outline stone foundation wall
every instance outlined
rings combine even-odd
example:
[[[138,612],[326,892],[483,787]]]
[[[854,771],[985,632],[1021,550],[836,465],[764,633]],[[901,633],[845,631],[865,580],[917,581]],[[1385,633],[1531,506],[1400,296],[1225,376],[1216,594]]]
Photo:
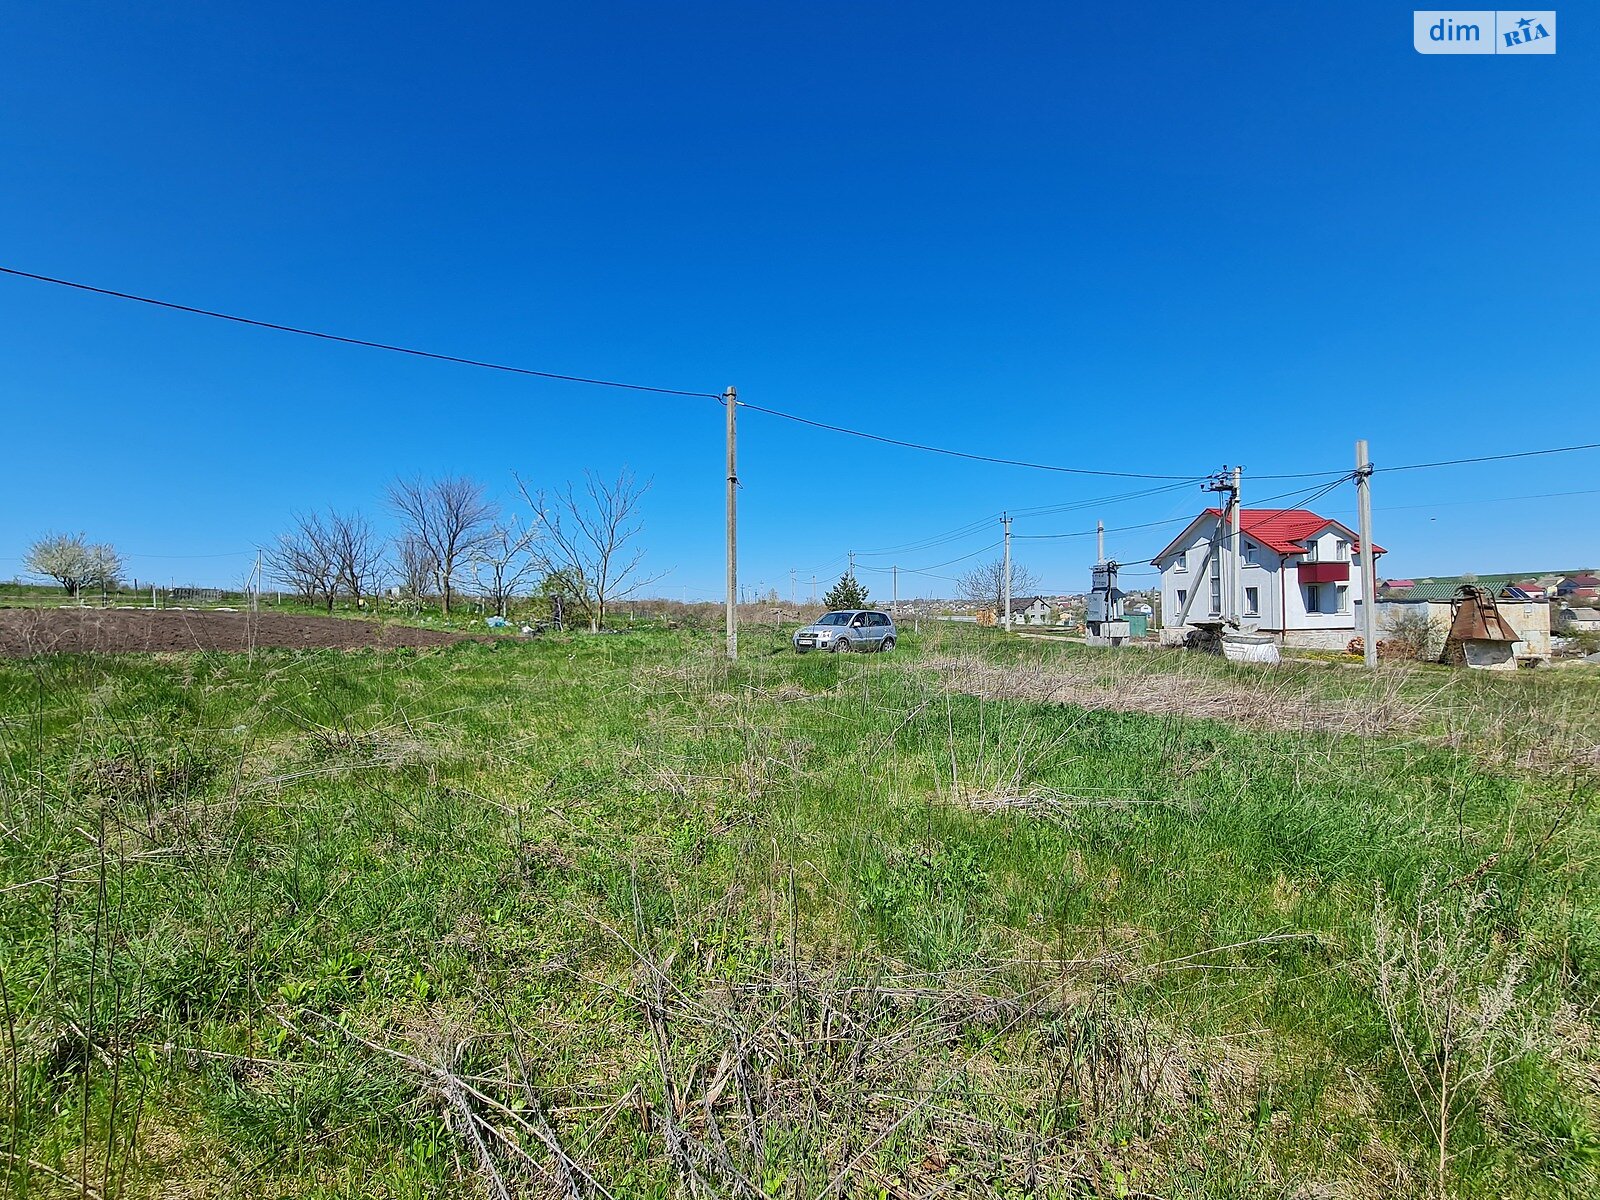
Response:
[[[1351,639],[1358,635],[1355,629],[1322,629],[1320,630],[1291,630],[1279,640],[1286,646],[1305,649],[1344,651]]]

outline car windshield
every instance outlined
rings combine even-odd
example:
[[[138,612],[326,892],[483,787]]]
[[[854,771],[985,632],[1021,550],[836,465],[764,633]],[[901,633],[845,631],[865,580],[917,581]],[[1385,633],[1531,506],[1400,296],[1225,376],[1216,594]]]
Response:
[[[831,612],[818,619],[814,624],[826,626],[844,626],[849,624],[852,614],[847,612]]]

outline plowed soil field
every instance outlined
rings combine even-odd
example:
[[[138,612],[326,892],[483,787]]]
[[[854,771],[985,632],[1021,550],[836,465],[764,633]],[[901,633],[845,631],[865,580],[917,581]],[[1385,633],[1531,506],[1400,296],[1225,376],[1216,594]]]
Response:
[[[227,612],[211,610],[61,609],[0,609],[0,655],[15,657],[57,652],[100,653],[214,651],[239,652],[270,647],[358,649],[363,648],[436,647],[470,639],[461,634],[354,619],[270,613]]]

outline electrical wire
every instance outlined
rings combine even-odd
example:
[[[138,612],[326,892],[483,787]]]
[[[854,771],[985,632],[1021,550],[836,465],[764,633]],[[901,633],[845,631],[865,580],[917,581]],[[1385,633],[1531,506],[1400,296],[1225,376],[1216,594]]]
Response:
[[[858,564],[858,569],[867,570],[879,573],[886,573],[898,570],[913,574],[929,574],[937,569],[970,559],[984,553],[1001,547],[1004,542],[994,542],[969,553],[923,568],[869,566],[864,564]]]
[[[1101,497],[1094,497],[1062,504],[1025,509],[1010,510],[1010,515],[1016,518],[1050,515],[1125,502],[1182,490],[1192,484],[1200,484],[1211,476],[1198,476],[1152,488]]]
[[[1008,510],[1014,519],[1092,508],[1097,508],[1180,490],[1203,480],[1206,476],[1197,476],[1186,480],[1157,487],[1106,496],[1092,497],[1059,505],[1042,506],[1030,509]],[[984,531],[988,526],[1001,519],[1004,514],[997,511],[961,526],[929,535],[925,538],[899,545],[853,552],[860,557],[899,553],[913,553],[957,541]]]
[[[1589,443],[1569,446],[1464,458],[1380,468],[1375,467],[1374,472],[1395,472],[1488,462],[1600,449],[1600,443]]]
[[[1076,475],[1136,479],[1191,481],[1192,477],[1071,467],[998,457],[908,441],[848,428],[739,400],[738,406],[811,427],[873,441],[878,443],[985,463]]]
[[[552,372],[469,358],[325,332],[206,309],[174,302],[0,266],[0,273],[109,297],[250,326],[420,358],[557,381],[668,395],[723,400],[717,393],[674,389]]]
[[[1510,460],[1600,449],[1600,443],[1589,443],[1500,454],[1477,456],[1385,467],[1373,466],[1373,474],[1438,468],[1461,465]],[[1305,472],[1307,473],[1271,475],[1254,474],[1250,477],[1257,480],[1280,480],[1318,477],[1333,474],[1333,472]]]
[[[1264,498],[1259,504],[1294,496],[1303,496],[1295,502],[1295,507],[1312,504],[1355,476],[1353,471],[1341,478],[1315,488],[1306,493],[1292,492]],[[1152,561],[1161,551],[1157,551],[1151,554],[1130,556],[1129,561]],[[1226,545],[1234,539],[1235,535],[1230,533],[1222,536],[1222,544]],[[1196,518],[1178,518],[1187,524],[1192,523]],[[1246,535],[1246,531],[1241,528],[1236,535],[1242,537]],[[1170,521],[1163,524],[1173,524],[1177,521]]]
[[[550,380],[656,394],[723,401],[723,396],[715,392],[669,388],[541,370],[347,336],[222,312],[0,265],[0,274],[160,308],[270,330],[425,359]],[[1177,486],[1203,477],[1107,470],[1033,462],[935,446],[863,431],[744,401],[736,401],[741,408],[811,427],[888,445],[972,461],[1083,476],[1171,481]],[[1600,449],[1600,442],[1517,452],[1374,468],[1374,473],[1427,469]],[[1328,471],[1284,474],[1254,474],[1253,480],[1321,478],[1345,473]]]
[[[951,530],[929,535],[925,538],[901,545],[853,552],[858,556],[877,556],[896,553],[914,553],[964,539],[984,532],[1001,519],[998,512]]]
[[[8,267],[0,265],[0,273],[93,294],[249,326],[426,359],[551,380],[666,395],[724,400],[719,393],[659,387],[534,369],[342,335],[232,314]],[[926,445],[823,422],[773,408],[737,401],[737,406],[804,425],[885,444],[974,461],[1078,475],[1145,479],[1176,480],[1188,477],[1102,470],[1037,463]]]

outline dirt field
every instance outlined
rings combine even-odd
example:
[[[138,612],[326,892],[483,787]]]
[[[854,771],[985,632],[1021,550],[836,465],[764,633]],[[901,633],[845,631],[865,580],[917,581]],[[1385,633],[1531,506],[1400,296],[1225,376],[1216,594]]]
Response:
[[[201,650],[238,652],[267,647],[352,649],[443,646],[467,639],[460,634],[358,620],[284,614],[180,610],[0,609],[0,655],[15,657],[54,652],[177,652]]]

